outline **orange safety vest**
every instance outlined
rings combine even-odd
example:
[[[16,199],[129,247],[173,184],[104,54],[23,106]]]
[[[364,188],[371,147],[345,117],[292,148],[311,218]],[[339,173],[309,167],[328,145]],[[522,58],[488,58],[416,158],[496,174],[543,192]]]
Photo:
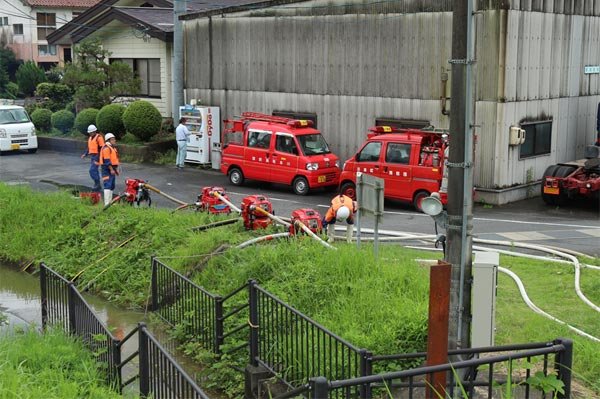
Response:
[[[117,149],[111,146],[110,143],[106,143],[102,148],[100,155],[100,165],[111,165],[116,168],[119,164],[118,154]]]
[[[94,154],[98,154],[102,148],[105,144],[103,137],[99,134],[95,134],[94,136],[90,136],[88,139],[88,154],[92,155]]]
[[[348,207],[352,213],[356,212],[355,202],[349,197],[344,195],[338,195],[333,198],[331,202],[331,206],[328,210],[325,216],[325,220],[329,221],[334,220],[336,216],[337,210],[343,206]]]

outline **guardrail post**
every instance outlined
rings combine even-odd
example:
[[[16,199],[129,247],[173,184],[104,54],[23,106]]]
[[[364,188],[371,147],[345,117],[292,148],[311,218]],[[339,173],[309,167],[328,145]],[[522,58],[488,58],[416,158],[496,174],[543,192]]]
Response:
[[[360,376],[362,377],[370,375],[372,371],[372,366],[371,359],[372,353],[367,351],[366,349],[361,349],[359,353],[360,355]],[[371,384],[363,384],[360,389],[360,399],[367,399],[371,398]]]
[[[121,387],[122,379],[122,370],[120,367],[121,361],[120,340],[113,340],[111,339],[113,370],[111,371],[113,375],[113,381],[118,392],[122,395],[122,385]]]
[[[560,338],[554,341],[555,344],[561,344],[565,347],[564,351],[557,353],[555,359],[555,369],[557,370],[558,378],[564,382],[564,394],[558,394],[558,399],[570,399],[571,389],[572,364],[573,356],[573,341],[565,338]]]
[[[309,381],[311,392],[310,399],[328,399],[329,389],[329,385],[328,380],[324,377],[318,377],[314,378],[311,378]]]
[[[148,397],[150,393],[149,358],[148,351],[148,340],[145,323],[138,323],[138,336],[139,350],[138,354],[139,360],[139,381],[140,397]]]
[[[257,367],[258,363],[257,359],[259,355],[259,334],[258,327],[259,329],[258,301],[258,297],[256,288],[256,284],[257,284],[255,280],[249,280],[249,312],[250,334],[250,365]]]
[[[213,350],[215,354],[221,354],[221,346],[223,343],[224,328],[223,309],[223,300],[221,296],[217,296],[215,299],[215,328],[214,335],[215,333],[214,342],[214,348]]]
[[[45,331],[47,323],[48,317],[48,305],[47,282],[47,272],[45,264],[41,262],[40,267],[40,281],[41,303],[41,308],[42,326]]]
[[[74,283],[70,282],[67,287],[68,293],[68,315],[69,333],[73,335],[77,335],[76,326],[76,317],[75,296],[75,292],[76,288]]]
[[[153,255],[151,258],[152,269],[151,280],[151,311],[158,311],[158,293],[157,270],[156,258]]]

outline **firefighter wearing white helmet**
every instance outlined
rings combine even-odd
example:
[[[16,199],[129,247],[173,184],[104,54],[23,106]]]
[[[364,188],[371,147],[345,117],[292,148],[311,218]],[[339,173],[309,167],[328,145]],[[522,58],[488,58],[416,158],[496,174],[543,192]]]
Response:
[[[104,189],[104,203],[106,207],[112,200],[112,196],[115,186],[116,176],[119,175],[119,163],[118,152],[116,146],[116,137],[111,133],[107,133],[104,138],[105,139],[105,143],[100,154],[100,162],[102,170],[102,177]]]
[[[347,222],[346,235],[346,241],[351,242],[353,233],[354,215],[357,210],[357,203],[347,196],[341,194],[334,197],[331,202],[331,206],[326,213],[322,221],[324,229],[327,228],[328,241],[333,243],[335,232],[335,222]]]
[[[86,152],[80,156],[83,159],[89,155],[91,159],[90,164],[89,174],[92,179],[94,183],[93,191],[100,192],[101,188],[101,184],[100,176],[98,171],[99,161],[99,157],[101,150],[105,143],[101,135],[94,124],[88,126],[87,131],[89,135],[88,139],[87,148]]]

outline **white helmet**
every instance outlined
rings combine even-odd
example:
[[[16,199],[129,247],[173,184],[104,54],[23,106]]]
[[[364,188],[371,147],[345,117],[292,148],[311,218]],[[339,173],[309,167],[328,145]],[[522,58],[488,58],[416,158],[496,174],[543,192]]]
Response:
[[[105,141],[107,141],[111,139],[111,138],[115,138],[116,139],[115,135],[111,133],[107,133],[105,136]]]
[[[92,124],[88,126],[87,130],[88,134],[89,134],[93,133],[97,131],[97,129],[95,125]]]
[[[336,220],[339,222],[345,221],[350,215],[350,211],[348,207],[344,206],[343,206],[339,208],[336,213]]]

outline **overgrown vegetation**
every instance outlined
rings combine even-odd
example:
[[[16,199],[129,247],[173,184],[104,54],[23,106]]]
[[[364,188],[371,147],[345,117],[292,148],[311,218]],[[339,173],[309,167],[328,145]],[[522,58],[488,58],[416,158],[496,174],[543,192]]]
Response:
[[[198,255],[211,253],[221,245],[232,246],[264,232],[246,232],[240,224],[209,230],[199,234],[191,232],[191,227],[214,221],[216,217],[200,213],[173,213],[165,209],[141,209],[116,205],[104,213],[64,193],[41,194],[22,187],[10,187],[0,184],[0,256],[22,262],[43,261],[69,278],[84,270],[76,281],[81,290],[87,286],[118,302],[142,307],[146,305],[149,287],[150,256],[169,257],[165,262],[176,269],[191,276],[196,282],[215,294],[225,295],[253,278],[271,292],[355,345],[382,354],[423,350],[426,336],[428,269],[415,264],[414,258],[431,258],[437,255],[412,251],[393,245],[380,247],[380,263],[376,262],[369,247],[365,245],[359,254],[354,246],[341,244],[336,252],[326,250],[309,239],[273,242],[240,250],[232,249],[204,263]],[[578,336],[553,322],[531,312],[523,303],[513,283],[501,274],[498,291],[497,344],[503,344],[550,340],[562,336],[575,340],[575,375],[600,392],[600,345]],[[597,314],[576,298],[572,288],[573,282],[572,267],[502,256],[502,264],[521,275],[533,301],[547,311],[595,336],[600,329]],[[236,372],[231,371],[224,365],[238,362],[237,354],[214,364],[210,382],[235,395]],[[583,270],[583,290],[594,303],[600,303],[600,271]],[[191,355],[204,359],[208,354],[193,344],[185,346]],[[117,247],[130,238],[126,246]],[[246,361],[246,354],[238,358]]]
[[[0,336],[0,398],[35,399],[39,398],[58,399],[71,399],[87,398],[104,399],[122,397],[102,383],[98,366],[90,352],[86,351],[80,343],[60,332],[50,330],[40,336],[34,329],[14,335],[6,335]]]
[[[39,67],[34,61],[28,61],[20,65],[16,73],[16,77],[17,83],[21,92],[26,95],[29,96],[33,95],[38,84],[46,81],[46,77],[42,68]]]

